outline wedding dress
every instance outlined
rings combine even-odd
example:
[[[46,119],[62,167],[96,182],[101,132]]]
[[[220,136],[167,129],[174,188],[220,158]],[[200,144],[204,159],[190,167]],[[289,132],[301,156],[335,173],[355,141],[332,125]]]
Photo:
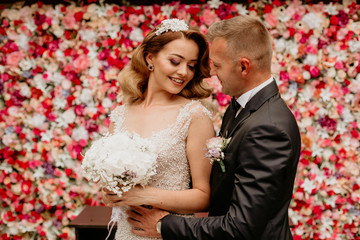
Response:
[[[167,190],[184,190],[189,188],[190,182],[190,170],[188,161],[186,155],[186,138],[193,113],[199,114],[205,114],[211,117],[210,112],[198,101],[192,101],[180,108],[176,121],[164,129],[154,133],[148,138],[157,148],[158,153],[157,166],[157,173],[152,177],[149,186]],[[114,123],[114,133],[121,133],[138,134],[134,132],[129,132],[123,124],[127,114],[127,105],[121,105],[113,110],[110,116],[110,120]],[[115,236],[115,240],[136,240],[155,239],[153,238],[146,238],[137,236],[130,232],[131,228],[130,224],[124,218],[118,220],[117,229]],[[193,217],[193,214],[189,215],[181,215],[187,217]]]

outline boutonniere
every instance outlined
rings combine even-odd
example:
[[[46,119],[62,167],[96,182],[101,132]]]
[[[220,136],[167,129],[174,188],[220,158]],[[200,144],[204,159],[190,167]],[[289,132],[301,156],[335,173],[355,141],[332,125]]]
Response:
[[[213,164],[215,160],[216,161],[219,162],[222,172],[225,173],[226,171],[225,166],[223,160],[225,156],[224,152],[223,152],[227,147],[231,139],[232,138],[226,138],[228,139],[221,137],[214,137],[210,139],[209,139],[206,144],[207,146],[207,152],[206,156],[210,159],[210,163]]]

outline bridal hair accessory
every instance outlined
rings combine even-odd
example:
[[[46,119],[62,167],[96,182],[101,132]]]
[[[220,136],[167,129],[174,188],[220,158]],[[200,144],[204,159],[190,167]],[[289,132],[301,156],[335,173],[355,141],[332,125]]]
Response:
[[[162,21],[160,25],[160,26],[155,33],[157,36],[165,32],[167,32],[170,30],[173,32],[183,31],[187,31],[189,28],[187,24],[186,24],[184,20],[180,20],[175,18],[173,19],[167,19]]]
[[[206,142],[207,147],[207,151],[206,155],[210,160],[211,165],[212,163],[213,165],[214,161],[219,162],[222,172],[224,173],[226,172],[225,165],[223,161],[225,155],[223,151],[226,149],[231,139],[232,138],[226,138],[228,139],[221,137],[213,137]]]
[[[147,66],[149,71],[153,71],[154,70],[154,66],[150,64]]]

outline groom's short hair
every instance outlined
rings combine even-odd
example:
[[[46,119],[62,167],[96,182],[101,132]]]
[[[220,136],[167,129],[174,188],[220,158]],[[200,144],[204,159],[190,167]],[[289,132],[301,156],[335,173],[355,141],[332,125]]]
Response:
[[[232,18],[213,23],[209,28],[207,33],[207,37],[210,42],[219,37],[226,39],[227,52],[228,56],[232,57],[234,61],[242,57],[247,57],[260,68],[270,68],[272,59],[272,40],[269,32],[262,22],[258,18],[247,15],[241,15]]]

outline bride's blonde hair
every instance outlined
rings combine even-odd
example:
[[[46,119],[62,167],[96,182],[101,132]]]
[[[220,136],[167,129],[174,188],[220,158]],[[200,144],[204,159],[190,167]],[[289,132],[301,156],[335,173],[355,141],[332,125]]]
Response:
[[[149,53],[155,55],[162,50],[165,45],[174,40],[183,38],[193,40],[198,46],[199,50],[198,61],[195,67],[195,73],[193,78],[184,88],[179,94],[180,95],[186,98],[202,99],[211,96],[212,90],[204,79],[210,76],[209,51],[208,43],[204,35],[197,31],[191,29],[184,31],[173,32],[171,31],[163,33],[159,35],[155,33],[158,28],[154,28],[145,38],[141,44],[134,50],[130,64],[119,73],[119,81],[123,96],[123,101],[130,104],[140,102],[144,99],[144,93],[147,87],[149,74],[150,73],[145,58]]]

